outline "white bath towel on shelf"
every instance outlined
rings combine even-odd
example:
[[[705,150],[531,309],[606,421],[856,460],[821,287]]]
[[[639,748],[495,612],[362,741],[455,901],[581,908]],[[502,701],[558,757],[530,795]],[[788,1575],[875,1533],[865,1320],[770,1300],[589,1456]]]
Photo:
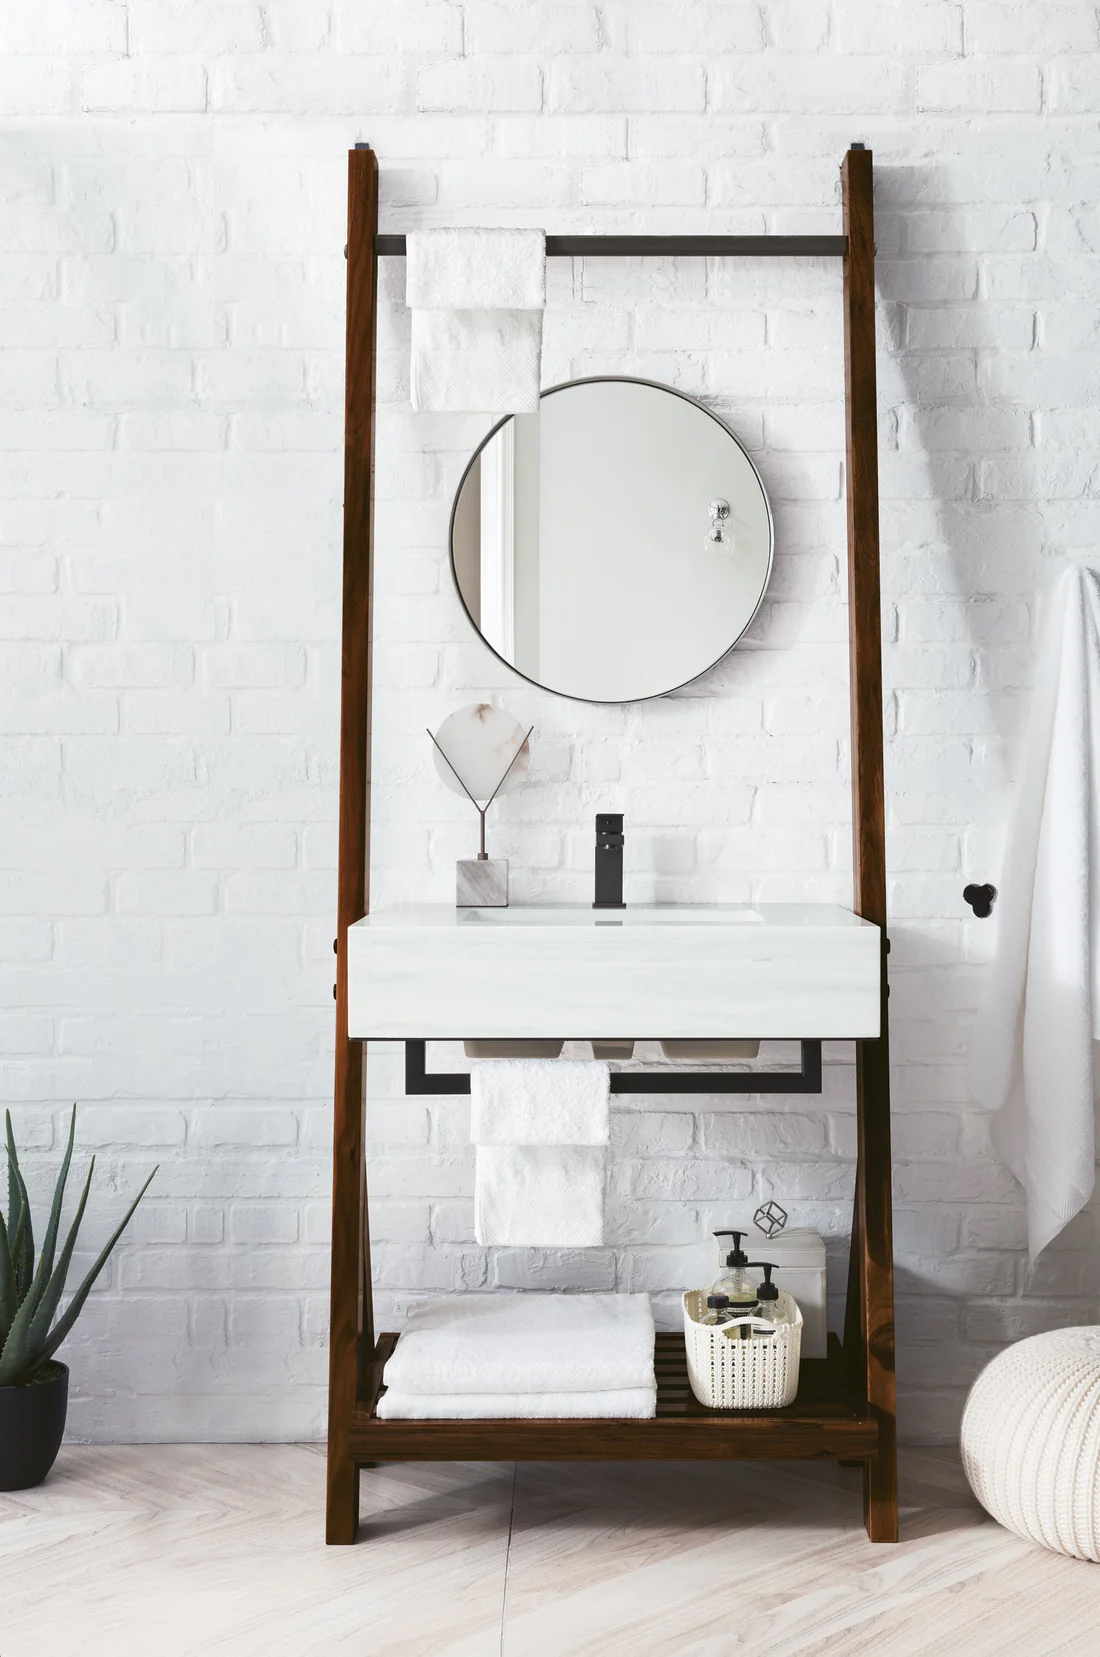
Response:
[[[475,1238],[481,1246],[560,1247],[595,1247],[604,1242],[604,1207],[606,1151],[603,1147],[575,1146],[480,1146],[476,1147],[475,1180]]]
[[[598,1146],[609,1144],[610,1066],[605,1062],[550,1060],[501,1059],[478,1062],[471,1074],[471,1140],[477,1145],[563,1145]]]
[[[656,1387],[588,1392],[425,1395],[386,1391],[377,1403],[376,1412],[381,1419],[522,1419],[614,1418],[649,1419],[656,1415]]]
[[[1093,1042],[1100,1032],[1100,576],[1091,569],[1071,568],[1060,576],[1049,600],[1027,733],[995,912],[998,924],[996,955],[973,1034],[968,1079],[974,1096],[997,1113],[992,1129],[995,1147],[1026,1192],[1029,1251],[1032,1261],[1087,1202],[1093,1189],[1095,1148]]]
[[[406,302],[413,312],[410,375],[411,402],[418,412],[530,413],[538,408],[541,379],[542,314],[545,303],[545,237],[541,231],[473,229],[413,231],[406,236]]]
[[[405,1330],[385,1367],[384,1381],[398,1393],[479,1394],[603,1392],[654,1386],[654,1323],[648,1294],[462,1294],[415,1304],[409,1308]]]

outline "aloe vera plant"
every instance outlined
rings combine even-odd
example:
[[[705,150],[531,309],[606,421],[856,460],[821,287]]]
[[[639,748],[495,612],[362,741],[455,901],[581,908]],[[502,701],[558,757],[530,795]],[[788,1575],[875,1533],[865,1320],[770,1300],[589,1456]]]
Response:
[[[53,1323],[65,1286],[66,1279],[88,1197],[96,1160],[92,1158],[74,1218],[59,1254],[57,1250],[62,1204],[74,1146],[76,1113],[74,1104],[64,1159],[60,1170],[37,1263],[30,1205],[14,1141],[10,1112],[5,1113],[8,1178],[8,1215],[0,1214],[0,1386],[19,1386],[32,1382],[68,1335],[93,1285],[156,1172],[152,1172],[57,1321]]]

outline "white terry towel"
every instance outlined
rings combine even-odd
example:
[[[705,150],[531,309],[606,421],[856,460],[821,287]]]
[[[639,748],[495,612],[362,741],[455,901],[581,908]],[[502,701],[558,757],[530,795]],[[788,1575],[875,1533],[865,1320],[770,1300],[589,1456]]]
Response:
[[[406,237],[406,303],[410,308],[425,310],[542,310],[545,305],[545,237],[542,231],[522,228],[496,229],[463,227],[410,232]]]
[[[385,1384],[401,1394],[439,1394],[594,1393],[654,1386],[654,1322],[647,1294],[531,1294],[464,1294],[417,1303],[410,1307],[404,1331],[384,1369]]]
[[[603,1245],[606,1151],[602,1146],[477,1146],[475,1162],[475,1238],[481,1246],[558,1247],[592,1247]]]
[[[606,1062],[543,1060],[491,1060],[478,1063],[471,1075],[471,1137],[476,1147],[475,1200],[475,1237],[482,1246],[581,1247],[600,1246],[604,1239],[604,1198],[609,1119],[610,1068]]]
[[[1029,1251],[1032,1261],[1086,1203],[1093,1191],[1095,1151],[1093,1041],[1100,1036],[1100,576],[1095,570],[1074,567],[1061,574],[1049,600],[1027,734],[997,900],[997,951],[973,1034],[968,1079],[973,1096],[997,1113],[993,1128],[995,1147],[1026,1193]]]
[[[541,364],[542,314],[545,304],[545,235],[535,230],[462,228],[411,232],[406,237],[406,303],[413,310],[410,387],[413,407],[419,411],[511,413],[533,411],[538,408]]]
[[[471,1075],[471,1140],[477,1145],[568,1145],[589,1146],[608,1145],[610,1128],[609,1106],[610,1068],[607,1062],[503,1059],[478,1062]]]
[[[378,1400],[376,1414],[383,1419],[621,1418],[648,1419],[656,1415],[656,1386],[648,1388],[562,1393],[505,1393],[429,1395],[387,1392]]]

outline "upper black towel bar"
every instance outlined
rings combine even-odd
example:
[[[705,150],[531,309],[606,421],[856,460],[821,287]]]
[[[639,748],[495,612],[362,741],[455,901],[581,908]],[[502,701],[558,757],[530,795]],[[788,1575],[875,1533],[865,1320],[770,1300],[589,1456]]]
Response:
[[[802,1040],[801,1045],[801,1067],[799,1071],[754,1071],[672,1070],[612,1071],[610,1083],[611,1093],[738,1093],[757,1094],[820,1093],[822,1089],[822,1054],[820,1040]],[[406,1040],[405,1045],[405,1092],[410,1095],[436,1094],[467,1095],[471,1089],[469,1073],[428,1072],[426,1066],[426,1040]]]

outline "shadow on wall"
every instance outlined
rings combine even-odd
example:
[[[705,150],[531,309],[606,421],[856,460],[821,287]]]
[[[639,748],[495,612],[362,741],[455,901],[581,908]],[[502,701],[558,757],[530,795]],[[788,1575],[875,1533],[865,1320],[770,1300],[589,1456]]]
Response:
[[[992,1358],[1013,1342],[1054,1329],[1100,1321],[1100,1256],[1094,1243],[1100,1206],[1095,1200],[1031,1268],[1015,1254],[974,1251],[911,1266],[895,1260],[895,1309],[897,1340],[899,1438],[904,1443],[956,1443],[968,1388]],[[1019,1287],[1013,1296],[983,1294],[979,1281],[995,1285],[998,1263],[1014,1268]]]
[[[1031,622],[1050,573],[1043,518],[1033,498],[1041,483],[1031,412],[1013,393],[1008,350],[1030,351],[1035,323],[1033,304],[1007,305],[988,300],[981,272],[1000,256],[1034,247],[1035,215],[1007,207],[988,229],[989,248],[982,248],[974,213],[954,199],[955,167],[876,167],[875,182],[879,296],[879,403],[884,425],[892,431],[896,449],[883,451],[881,505],[884,599],[897,626],[894,650],[887,645],[886,678],[898,697],[898,738],[956,738],[973,747],[966,780],[974,790],[1005,785],[1026,712],[1025,688],[1031,679]],[[939,696],[930,704],[927,692],[935,658],[940,657]],[[915,669],[922,702],[908,699],[907,667]]]

